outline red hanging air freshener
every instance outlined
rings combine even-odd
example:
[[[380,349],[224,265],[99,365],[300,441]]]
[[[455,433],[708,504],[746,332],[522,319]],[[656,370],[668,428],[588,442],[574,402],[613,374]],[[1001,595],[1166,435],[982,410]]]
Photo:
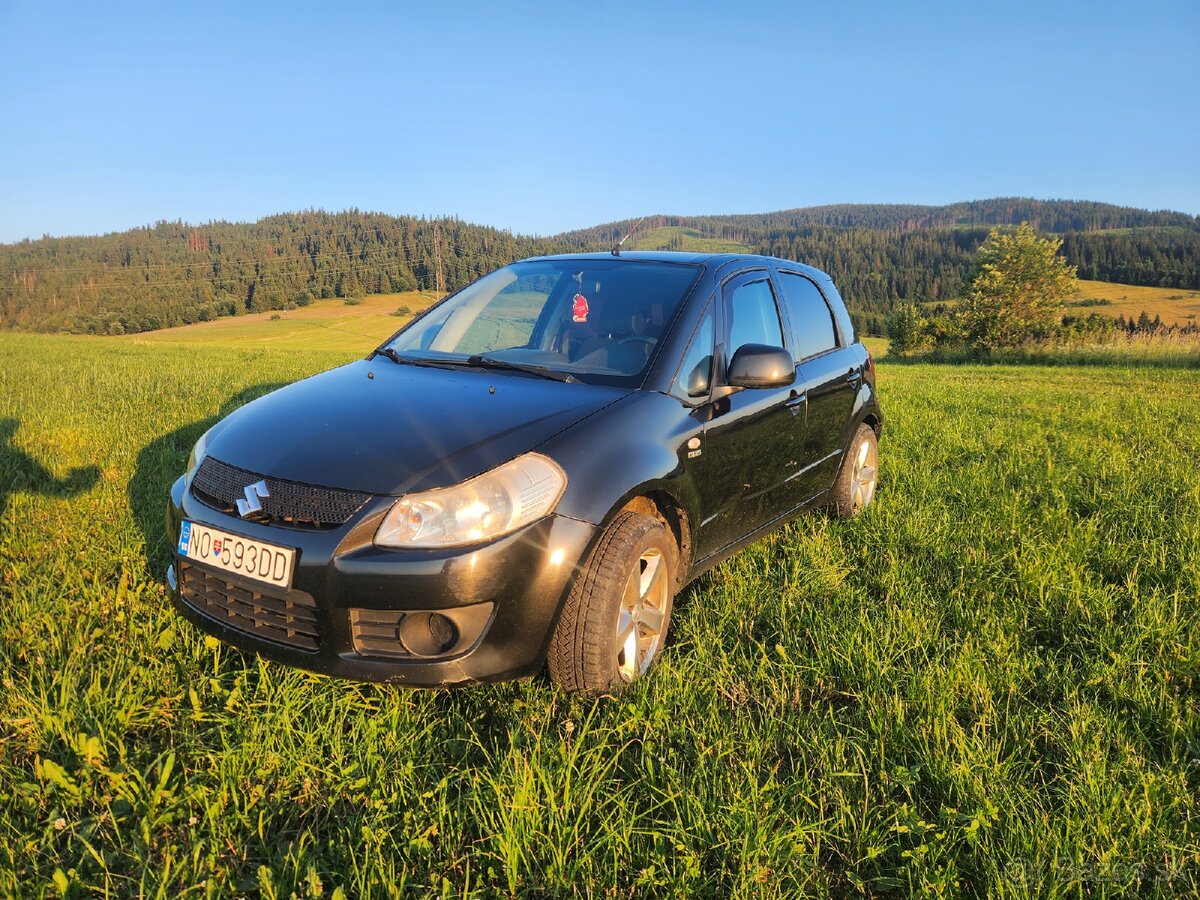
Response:
[[[581,293],[577,293],[573,300],[573,321],[577,323],[586,323],[589,312],[589,308],[588,301]]]

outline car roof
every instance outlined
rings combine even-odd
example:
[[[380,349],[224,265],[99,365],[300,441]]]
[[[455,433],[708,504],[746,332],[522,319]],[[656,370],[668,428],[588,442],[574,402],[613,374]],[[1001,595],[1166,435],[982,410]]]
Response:
[[[701,265],[718,269],[730,263],[744,262],[751,264],[768,262],[802,272],[817,280],[831,280],[828,274],[816,268],[796,261],[747,253],[719,253],[664,251],[621,251],[617,259],[647,262],[665,262],[681,264]],[[587,260],[614,259],[612,251],[546,255],[529,258],[535,260],[555,260],[576,259]]]

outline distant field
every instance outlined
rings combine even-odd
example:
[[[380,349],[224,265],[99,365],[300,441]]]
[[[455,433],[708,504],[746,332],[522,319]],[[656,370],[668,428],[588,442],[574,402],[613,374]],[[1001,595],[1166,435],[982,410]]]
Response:
[[[859,335],[859,338],[864,345],[871,354],[873,358],[878,359],[884,357],[888,351],[889,339],[885,337],[872,337]]]
[[[1121,315],[1136,320],[1143,310],[1152,318],[1157,314],[1165,324],[1187,325],[1200,321],[1200,291],[1171,288],[1138,286],[1080,279],[1078,297],[1065,305],[1064,311],[1073,314],[1086,315],[1093,312],[1115,318]],[[957,301],[951,299],[938,301],[922,301],[921,306],[945,305],[953,307]],[[1099,304],[1086,302],[1090,300],[1108,301]]]
[[[213,421],[259,394],[362,353],[195,344],[181,367],[178,343],[0,333],[0,896],[527,897],[567,896],[759,898],[889,896],[1195,896],[1200,887],[1200,476],[1200,423],[1193,411],[1200,371],[881,364],[879,381],[886,418],[877,504],[855,522],[808,515],[733,557],[683,592],[658,670],[620,701],[568,698],[542,678],[451,692],[416,692],[307,675],[226,647],[180,619],[166,604],[161,583],[168,557],[163,504],[193,442]]]
[[[1166,288],[1135,286],[1096,281],[1081,280],[1078,301],[1068,306],[1069,312],[1083,314],[1094,312],[1115,317],[1122,315],[1136,319],[1145,310],[1151,318],[1158,314],[1164,323],[1183,325],[1195,323],[1200,315],[1200,291],[1192,291],[1175,288]],[[1102,305],[1083,305],[1088,298],[1110,301]]]
[[[694,229],[677,226],[665,226],[648,231],[644,234],[636,234],[631,239],[632,249],[645,250],[665,250],[669,249],[687,252],[734,253],[747,252],[750,248],[743,244],[703,236]]]
[[[320,300],[299,309],[258,313],[127,336],[122,341],[135,344],[163,342],[342,351],[365,354],[406,323],[411,316],[398,317],[390,314],[405,305],[414,313],[434,302],[436,294],[415,292],[363,296],[358,304],[348,306],[343,299]]]

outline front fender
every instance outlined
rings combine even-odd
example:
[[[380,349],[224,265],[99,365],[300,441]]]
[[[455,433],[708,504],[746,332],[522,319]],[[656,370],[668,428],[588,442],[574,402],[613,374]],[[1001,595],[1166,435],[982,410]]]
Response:
[[[694,481],[686,465],[687,442],[702,433],[702,423],[690,415],[691,410],[669,395],[645,391],[628,397],[544,443],[538,449],[559,462],[568,476],[568,487],[556,511],[561,515],[604,526],[631,498],[657,492],[669,494],[693,522],[699,499]]]

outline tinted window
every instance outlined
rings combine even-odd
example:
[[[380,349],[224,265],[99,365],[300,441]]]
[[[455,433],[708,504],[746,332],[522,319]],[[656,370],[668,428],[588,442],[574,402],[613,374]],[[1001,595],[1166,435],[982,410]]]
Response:
[[[710,304],[685,356],[678,375],[673,392],[683,398],[695,398],[707,394],[711,385],[713,362],[714,330],[714,319],[713,308]]]
[[[731,359],[738,349],[745,344],[760,344],[781,348],[784,344],[777,308],[769,281],[763,279],[741,285],[726,297],[726,319],[728,337],[727,358]]]
[[[570,373],[581,380],[624,385],[635,385],[645,372],[663,335],[700,271],[695,266],[621,259],[556,258],[515,263],[481,278],[421,316],[392,340],[390,346],[402,356],[468,363],[471,356],[478,355]]]
[[[796,341],[795,358],[799,360],[825,352],[837,346],[836,332],[829,307],[816,285],[806,277],[797,274],[780,272],[780,280],[790,317],[794,325]]]
[[[499,348],[524,347],[528,345],[539,315],[555,286],[555,280],[542,274],[518,277],[519,278],[496,293],[492,301],[482,308],[453,348],[456,352],[466,354],[487,353]]]

